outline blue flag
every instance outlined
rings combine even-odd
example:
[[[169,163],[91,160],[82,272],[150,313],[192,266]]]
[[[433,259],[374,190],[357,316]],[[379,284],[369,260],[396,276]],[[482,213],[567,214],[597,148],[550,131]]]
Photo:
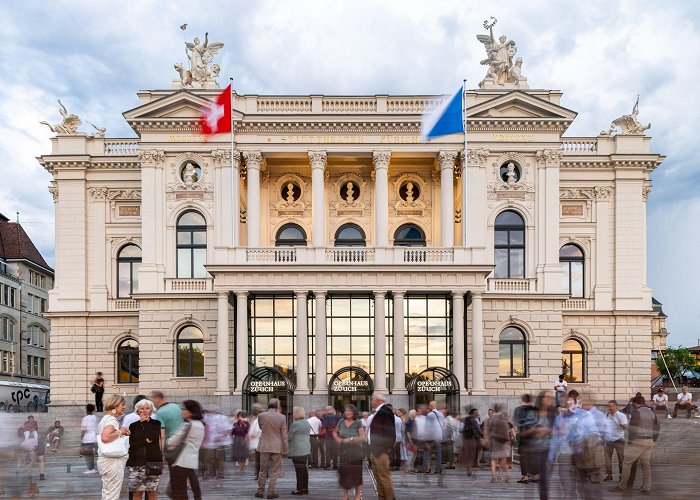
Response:
[[[421,130],[421,138],[424,142],[436,137],[464,132],[463,113],[463,89],[461,88],[450,98],[445,100],[432,111],[423,115]]]

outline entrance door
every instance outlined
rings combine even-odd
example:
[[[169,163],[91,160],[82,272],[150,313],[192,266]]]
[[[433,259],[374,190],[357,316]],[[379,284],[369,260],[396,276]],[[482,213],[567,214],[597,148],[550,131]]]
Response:
[[[370,398],[373,391],[373,384],[371,378],[367,372],[359,367],[352,366],[348,366],[338,370],[331,378],[329,385],[329,405],[333,406],[336,410],[342,411],[347,404],[353,404],[359,412],[370,411]]]
[[[456,407],[458,400],[459,386],[455,376],[449,370],[439,367],[433,367],[425,370],[408,381],[407,388],[409,395],[409,400],[412,407],[422,404],[427,404],[431,401],[435,401],[439,404],[446,403],[449,409],[455,411],[460,410]]]
[[[260,403],[266,411],[269,400],[275,398],[280,401],[280,410],[283,415],[291,415],[293,408],[293,395],[286,391],[276,391],[269,393],[251,393],[248,395],[247,412],[251,412],[253,404]]]
[[[351,404],[355,406],[359,413],[370,411],[370,399],[371,393],[360,393],[359,392],[352,394],[338,394],[340,393],[331,394],[331,399],[330,404],[338,411],[342,412],[346,405]]]
[[[269,367],[260,367],[249,373],[244,381],[243,386],[244,403],[246,411],[251,412],[253,404],[258,403],[262,405],[266,411],[269,400],[275,398],[280,401],[280,409],[283,414],[291,417],[293,406],[293,396],[294,386],[291,380],[289,379],[277,369]]]

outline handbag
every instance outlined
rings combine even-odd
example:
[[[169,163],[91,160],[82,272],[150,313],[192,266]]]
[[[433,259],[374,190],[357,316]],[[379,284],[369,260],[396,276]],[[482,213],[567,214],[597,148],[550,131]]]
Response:
[[[168,464],[172,465],[176,462],[183,449],[190,430],[191,428],[191,424],[189,424],[186,432],[182,440],[175,448],[171,449],[167,449],[165,453],[165,458]]]
[[[97,435],[98,453],[99,456],[110,458],[122,458],[128,455],[129,447],[129,436],[121,436],[111,442],[105,443],[102,440],[102,431],[107,424],[107,419],[111,418],[117,420],[111,416],[105,416],[99,426],[99,431]],[[115,426],[119,426],[117,422]]]
[[[146,462],[146,474],[149,476],[153,476],[162,475],[164,466],[163,462]]]
[[[90,389],[92,393],[96,393],[97,391],[97,385],[95,384],[93,384]]]

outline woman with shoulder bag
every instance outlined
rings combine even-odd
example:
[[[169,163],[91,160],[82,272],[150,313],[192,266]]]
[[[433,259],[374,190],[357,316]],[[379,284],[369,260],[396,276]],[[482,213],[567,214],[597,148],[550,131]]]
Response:
[[[202,407],[197,401],[187,400],[182,403],[182,416],[185,421],[185,425],[181,426],[177,433],[166,440],[167,458],[171,465],[170,474],[170,483],[173,500],[188,500],[187,483],[189,479],[195,500],[202,500],[202,494],[196,473],[199,463],[199,450],[204,439],[205,429],[204,430]]]
[[[362,499],[361,487],[363,483],[362,476],[363,449],[362,444],[365,440],[365,431],[358,417],[357,410],[354,405],[350,404],[345,406],[343,417],[333,430],[333,437],[339,445],[339,482],[343,490],[343,500],[348,500],[350,489],[355,488],[354,500]]]
[[[97,468],[102,477],[102,500],[118,500],[124,477],[125,465],[128,458],[128,437],[130,433],[129,429],[120,426],[116,418],[123,414],[126,402],[122,396],[116,394],[108,397],[105,401],[106,414],[101,420],[98,426],[98,453]]]
[[[288,434],[288,455],[291,459],[294,466],[296,477],[296,489],[290,493],[293,495],[299,495],[308,494],[308,457],[311,452],[311,446],[309,436],[309,424],[305,417],[305,411],[303,407],[293,407],[293,416],[294,420],[289,429]]]
[[[153,500],[157,499],[159,479],[163,469],[162,452],[160,440],[161,432],[161,425],[159,421],[152,419],[151,415],[155,412],[155,405],[150,401],[145,399],[138,402],[135,406],[135,411],[140,419],[129,426],[131,434],[130,438],[129,457],[126,465],[130,468],[129,485],[129,492],[132,492],[134,500],[140,500],[144,491],[148,500]]]

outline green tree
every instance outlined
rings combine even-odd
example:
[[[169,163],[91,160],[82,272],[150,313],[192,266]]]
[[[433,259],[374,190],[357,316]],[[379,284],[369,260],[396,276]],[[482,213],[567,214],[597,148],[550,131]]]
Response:
[[[695,359],[688,349],[681,346],[677,348],[667,348],[663,353],[663,359],[661,355],[657,357],[656,362],[657,367],[661,373],[669,376],[674,379],[678,379],[682,375],[684,371],[695,368]]]

